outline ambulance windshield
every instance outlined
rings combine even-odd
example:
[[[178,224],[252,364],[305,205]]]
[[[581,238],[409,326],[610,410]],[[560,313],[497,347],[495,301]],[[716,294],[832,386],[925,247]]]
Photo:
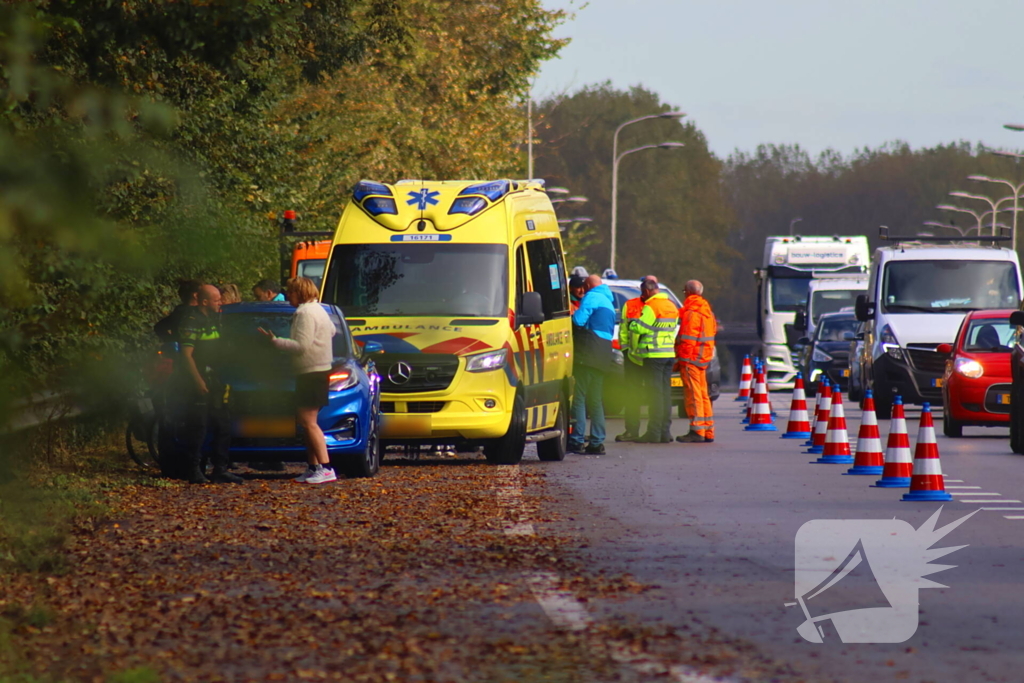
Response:
[[[432,243],[342,244],[334,247],[323,293],[323,301],[340,306],[346,316],[432,316],[505,317],[508,313],[508,246],[495,244]]]

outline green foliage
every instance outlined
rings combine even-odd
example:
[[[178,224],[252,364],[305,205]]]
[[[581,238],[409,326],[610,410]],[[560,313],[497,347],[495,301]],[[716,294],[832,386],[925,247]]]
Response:
[[[349,187],[359,177],[486,177],[512,174],[520,163],[521,122],[513,105],[524,95],[529,76],[563,44],[549,36],[564,14],[543,9],[538,0],[501,0],[491,3],[373,0],[327,0],[315,3],[261,0],[79,2],[72,0],[32,0],[0,6],[0,312],[0,415],[14,398],[47,389],[57,391],[86,387],[94,402],[113,407],[138,379],[135,370],[152,348],[151,325],[173,305],[173,282],[185,276],[239,284],[243,292],[256,280],[278,273],[278,227],[269,217],[288,207],[298,211],[304,229],[332,229]]]
[[[675,141],[686,144],[683,149],[642,151],[625,156],[619,166],[617,272],[624,278],[637,278],[653,273],[680,293],[687,279],[701,279],[713,303],[730,285],[727,279],[732,252],[725,242],[733,221],[720,184],[721,163],[709,152],[704,135],[691,123],[669,119],[652,119],[623,128],[619,138],[618,153],[648,144]],[[607,266],[610,254],[609,241],[613,134],[618,124],[646,115],[672,111],[656,94],[638,86],[622,92],[604,84],[583,89],[567,97],[553,99],[539,105],[535,166],[537,176],[589,198],[586,204],[558,210],[568,218],[580,213],[594,218],[593,223],[570,230],[566,242],[570,265],[585,264]]]

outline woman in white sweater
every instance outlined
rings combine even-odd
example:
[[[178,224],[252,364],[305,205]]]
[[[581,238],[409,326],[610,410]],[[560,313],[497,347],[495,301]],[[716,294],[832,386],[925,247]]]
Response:
[[[297,373],[295,394],[297,419],[304,432],[308,456],[308,468],[296,481],[314,484],[336,481],[337,477],[330,463],[324,435],[317,422],[318,411],[328,403],[329,377],[333,362],[333,339],[336,329],[328,314],[319,303],[317,286],[308,278],[298,277],[288,281],[284,295],[296,309],[291,325],[290,338],[276,338],[272,332],[260,329],[276,347],[292,354],[294,366]]]

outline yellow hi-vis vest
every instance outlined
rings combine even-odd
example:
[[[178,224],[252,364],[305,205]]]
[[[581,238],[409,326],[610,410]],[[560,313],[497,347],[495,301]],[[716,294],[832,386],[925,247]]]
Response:
[[[648,298],[643,308],[640,317],[631,321],[630,347],[634,355],[639,358],[675,358],[674,344],[679,324],[679,311],[663,292]]]

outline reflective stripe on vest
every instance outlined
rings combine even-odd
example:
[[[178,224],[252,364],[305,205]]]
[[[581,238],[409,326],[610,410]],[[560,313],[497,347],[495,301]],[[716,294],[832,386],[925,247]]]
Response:
[[[678,310],[668,299],[666,295],[660,293],[648,299],[644,307],[649,309],[657,316],[652,323],[646,322],[641,318],[631,323],[641,330],[637,346],[636,355],[642,358],[671,358],[675,357],[674,343],[678,327]]]

